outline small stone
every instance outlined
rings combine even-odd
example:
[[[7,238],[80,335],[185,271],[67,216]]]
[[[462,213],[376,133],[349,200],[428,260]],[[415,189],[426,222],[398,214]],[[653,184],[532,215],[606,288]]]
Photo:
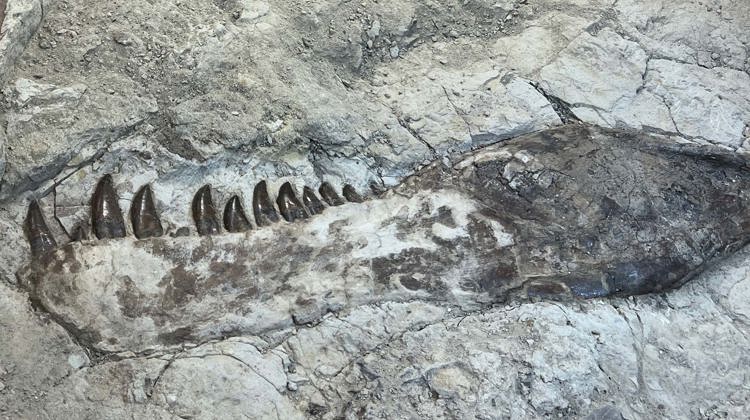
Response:
[[[391,47],[389,51],[390,53],[391,58],[395,58],[394,59],[399,57],[400,50],[398,46],[393,46],[395,47]]]
[[[79,369],[89,365],[89,360],[88,356],[84,353],[75,353],[68,356],[68,362],[70,366],[74,369]]]

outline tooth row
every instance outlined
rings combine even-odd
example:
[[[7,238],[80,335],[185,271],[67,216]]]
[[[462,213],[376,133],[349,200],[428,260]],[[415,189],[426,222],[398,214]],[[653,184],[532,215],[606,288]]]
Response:
[[[275,206],[269,195],[266,181],[261,181],[256,186],[253,193],[252,208],[255,224],[259,227],[268,226],[278,222],[282,218],[288,222],[305,219],[322,212],[326,207],[311,188],[304,186],[302,200],[298,198],[292,185],[288,181],[280,187]],[[220,233],[220,228],[216,210],[211,195],[210,185],[206,185],[197,192],[192,205],[192,213],[199,235],[210,235]],[[240,198],[234,194],[226,204],[223,215],[223,225],[225,230],[229,232],[243,232],[253,228],[246,215]],[[319,187],[319,192],[324,201],[330,206],[337,206],[346,203],[329,183],[325,182]],[[347,184],[341,192],[348,201],[358,203],[365,200],[356,192],[353,187]]]
[[[319,214],[328,206],[338,206],[346,203],[329,183],[323,182],[317,191],[324,201],[320,200],[312,189],[305,185],[301,201],[289,182],[284,183],[279,190],[275,207],[269,195],[266,181],[261,181],[256,185],[253,195],[252,208],[255,222],[258,227],[267,226],[280,221],[279,213],[288,223]],[[111,175],[105,175],[98,183],[91,201],[91,222],[95,236],[99,239],[120,238],[126,236],[127,232],[123,214],[118,203],[118,198]],[[139,239],[162,236],[164,231],[154,203],[153,193],[149,185],[145,185],[134,196],[130,210],[130,218],[135,236]],[[57,243],[46,223],[38,202],[35,200],[30,203],[24,226],[24,230],[34,255],[40,255],[55,248]],[[193,218],[198,235],[212,235],[221,232],[220,221],[212,198],[210,185],[204,185],[195,195],[191,208]],[[223,213],[223,226],[227,232],[243,232],[253,228],[246,215],[240,197],[235,195],[228,200]],[[341,191],[346,201],[360,203],[365,199],[357,193],[352,186],[347,184]],[[89,238],[84,226],[77,226],[71,234],[71,240],[80,241]]]

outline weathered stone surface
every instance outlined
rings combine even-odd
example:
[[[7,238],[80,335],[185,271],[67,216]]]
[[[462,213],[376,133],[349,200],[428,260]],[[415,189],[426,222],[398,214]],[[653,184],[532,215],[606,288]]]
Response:
[[[333,207],[312,219],[272,225],[246,234],[227,234],[202,238],[190,237],[74,242],[31,262],[18,276],[37,301],[84,342],[104,351],[136,351],[247,333],[256,334],[311,321],[331,310],[380,302],[422,299],[455,305],[468,310],[503,301],[519,290],[530,297],[590,297],[637,294],[667,290],[685,282],[716,258],[750,241],[750,214],[747,210],[750,175],[746,161],[720,150],[689,145],[678,146],[646,136],[582,126],[571,126],[526,136],[473,152],[447,167],[440,161],[407,179],[401,186],[377,199]]]
[[[304,323],[258,337],[248,335],[182,349],[105,357],[85,346],[41,310],[28,306],[28,294],[16,285],[15,271],[29,259],[22,228],[28,198],[38,198],[59,242],[88,221],[90,193],[103,173],[113,173],[123,211],[141,186],[151,181],[166,235],[181,233],[192,223],[188,205],[198,186],[211,182],[221,203],[237,193],[248,204],[255,181],[269,178],[273,193],[286,181],[315,186],[323,179],[338,187],[350,182],[362,193],[373,180],[381,188],[397,184],[427,160],[443,154],[449,159],[465,149],[576,119],[664,134],[678,143],[686,139],[722,144],[740,154],[750,152],[750,126],[747,114],[750,31],[750,4],[744,1],[522,0],[305,2],[240,0],[192,2],[135,0],[125,3],[84,0],[10,0],[0,32],[0,269],[0,418],[227,418],[224,412],[253,417],[442,418],[596,418],[613,411],[628,419],[745,418],[747,413],[748,277],[747,250],[676,292],[625,300],[516,304],[469,313],[434,302],[381,303],[344,309],[322,316],[313,308],[297,311],[292,319]],[[271,385],[251,371],[256,362],[268,366]],[[633,72],[640,50],[646,55],[639,86]],[[573,75],[541,70],[562,62]],[[241,354],[245,365],[215,353]],[[286,390],[277,388],[281,374],[287,376]],[[594,107],[617,99],[611,110]],[[127,111],[141,110],[131,122]],[[139,95],[157,104],[140,103]]]

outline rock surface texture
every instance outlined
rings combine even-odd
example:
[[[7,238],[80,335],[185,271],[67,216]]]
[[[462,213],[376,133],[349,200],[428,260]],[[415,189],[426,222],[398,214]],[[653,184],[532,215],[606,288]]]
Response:
[[[592,1],[566,0],[372,1],[222,0],[186,1],[1,0],[0,31],[0,418],[479,418],[483,419],[568,418],[745,418],[750,408],[750,251],[725,232],[748,218],[746,177],[737,171],[750,153],[750,5],[742,1]],[[149,259],[121,261],[113,257],[160,241],[192,251],[214,252],[233,238],[247,238],[245,249],[272,269],[296,274],[289,289],[319,293],[321,267],[292,266],[288,254],[269,255],[275,249],[310,246],[318,225],[332,223],[353,246],[348,256],[380,239],[381,248],[417,240],[398,233],[422,229],[438,238],[459,234],[439,210],[443,202],[457,219],[489,204],[539,212],[556,209],[525,229],[496,217],[491,241],[512,240],[516,261],[561,261],[544,269],[566,290],[576,290],[560,273],[576,272],[566,251],[582,259],[591,240],[563,249],[572,228],[610,227],[605,244],[639,244],[618,257],[682,256],[673,266],[658,260],[645,274],[668,286],[696,267],[710,269],[676,291],[628,298],[543,300],[490,299],[477,307],[424,295],[340,305],[299,300],[294,311],[268,311],[254,320],[229,317],[197,320],[201,333],[177,328],[155,340],[145,335],[134,341],[121,333],[134,326],[155,333],[141,317],[144,309],[184,328],[169,305],[145,308],[164,285],[105,283],[95,273],[160,271]],[[701,177],[682,166],[656,166],[646,151],[610,140],[595,159],[582,156],[557,173],[528,178],[527,155],[515,149],[499,174],[518,195],[480,196],[466,184],[424,197],[409,189],[409,180],[461,161],[463,153],[511,149],[558,125],[564,131],[622,129],[630,139],[657,136],[668,162],[701,162]],[[256,182],[266,179],[273,204],[282,186],[350,185],[368,197],[389,189],[384,198],[328,209],[309,220],[218,236],[198,237],[190,204],[199,187],[210,183],[213,203],[235,202],[231,226],[242,226],[239,202],[249,216]],[[24,266],[32,262],[23,227],[31,199],[36,199],[59,246],[55,259],[71,252],[84,266],[88,276],[68,277],[70,289],[35,290]],[[137,232],[164,232],[161,240],[136,240],[128,223],[126,237],[68,243],[92,235],[91,198],[103,174],[110,174],[125,218],[133,203],[143,203],[146,183],[162,219]],[[623,188],[607,202],[571,202],[568,215],[565,196],[549,196],[547,208],[522,199],[525,188],[553,185],[573,194],[577,183],[564,177],[568,169],[588,167],[592,186],[578,195],[600,197],[610,178]],[[82,282],[99,285],[102,298],[62,313]],[[403,287],[436,284],[408,269],[388,276]],[[436,220],[380,230],[373,222],[388,215],[407,224],[414,213]],[[107,318],[118,295],[134,313]],[[617,170],[604,177],[595,170],[598,161]],[[180,304],[182,287],[173,288],[170,302]],[[612,261],[593,254],[589,263],[599,261],[614,270]],[[647,266],[621,266],[624,277]],[[463,259],[455,268],[487,266]],[[727,193],[706,199],[705,190]],[[730,258],[711,258],[718,248]],[[269,327],[253,329],[260,318]]]

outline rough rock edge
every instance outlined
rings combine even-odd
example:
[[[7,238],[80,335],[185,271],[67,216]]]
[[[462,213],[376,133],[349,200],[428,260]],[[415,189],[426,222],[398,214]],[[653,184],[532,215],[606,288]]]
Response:
[[[0,0],[0,84],[3,84],[11,73],[11,70],[42,22],[44,11],[44,0]],[[0,130],[0,181],[4,175],[5,165],[5,144],[7,135],[4,128]]]

